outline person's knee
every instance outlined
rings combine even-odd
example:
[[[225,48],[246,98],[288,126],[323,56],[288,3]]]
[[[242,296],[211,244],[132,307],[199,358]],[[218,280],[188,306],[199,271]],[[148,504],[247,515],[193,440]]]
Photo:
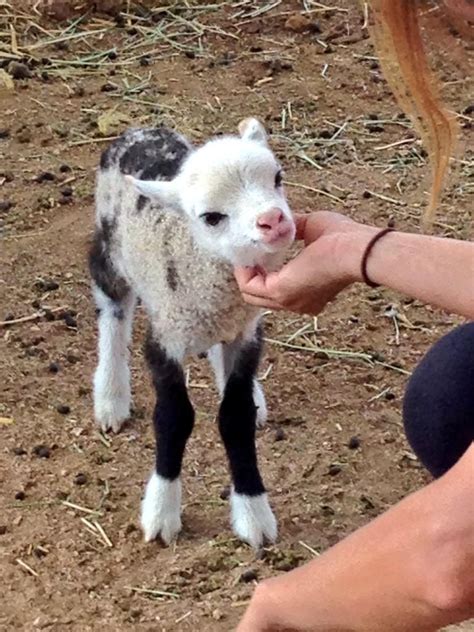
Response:
[[[407,438],[413,450],[424,465],[435,477],[440,476],[456,463],[474,439],[474,323],[470,323],[454,330],[437,342],[428,352],[417,367],[409,381],[406,391],[403,408],[404,421]]]

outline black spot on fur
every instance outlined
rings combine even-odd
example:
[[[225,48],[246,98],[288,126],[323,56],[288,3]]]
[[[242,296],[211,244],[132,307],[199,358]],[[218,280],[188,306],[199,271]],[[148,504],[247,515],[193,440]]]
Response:
[[[113,238],[116,225],[116,221],[109,221],[103,217],[100,228],[96,229],[89,255],[89,267],[92,278],[100,289],[115,302],[123,300],[129,291],[129,287],[125,280],[117,273],[113,266],[110,255],[111,242]]]
[[[178,289],[179,279],[176,267],[174,261],[168,261],[167,270],[167,283],[170,289],[174,292]]]
[[[148,201],[148,198],[142,195],[139,195],[137,199],[136,206],[137,211],[141,211],[146,205]]]
[[[156,439],[156,473],[170,480],[174,480],[180,473],[185,447],[194,425],[194,411],[186,390],[185,377],[182,368],[179,363],[168,357],[164,349],[149,334],[145,345],[145,356],[151,371],[157,398],[154,414],[154,427]]]
[[[140,178],[148,180],[155,179],[159,177],[164,180],[171,180],[177,173],[185,157],[189,151],[187,144],[173,131],[166,128],[141,130],[141,138],[136,140],[130,139],[128,146],[119,159],[119,166],[121,171],[126,174],[139,175]]]

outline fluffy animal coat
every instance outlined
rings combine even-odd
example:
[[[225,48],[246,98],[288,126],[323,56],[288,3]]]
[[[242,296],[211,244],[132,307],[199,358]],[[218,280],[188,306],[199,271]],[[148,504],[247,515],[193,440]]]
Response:
[[[131,394],[128,355],[134,307],[139,296],[148,314],[151,326],[145,350],[157,395],[154,420],[157,442],[156,465],[146,489],[142,507],[142,527],[147,541],[159,536],[168,544],[180,530],[181,483],[180,472],[186,442],[193,428],[194,412],[186,390],[182,364],[188,355],[207,354],[213,366],[222,400],[219,412],[219,426],[229,461],[233,482],[231,497],[232,523],[237,536],[256,547],[276,537],[276,525],[258,469],[255,448],[255,423],[263,424],[266,417],[265,397],[255,377],[261,349],[259,311],[243,302],[233,275],[233,265],[259,265],[270,270],[281,264],[282,254],[294,238],[294,224],[281,185],[281,168],[267,145],[265,131],[254,118],[241,123],[241,137],[216,138],[196,150],[179,134],[163,128],[127,131],[104,152],[98,173],[96,197],[96,230],[90,258],[94,295],[98,310],[99,360],[94,379],[94,412],[101,429],[118,431],[130,413]]]

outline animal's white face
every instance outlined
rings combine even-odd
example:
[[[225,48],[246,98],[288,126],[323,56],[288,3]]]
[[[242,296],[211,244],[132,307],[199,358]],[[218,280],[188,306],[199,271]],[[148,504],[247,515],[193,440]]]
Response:
[[[255,119],[248,119],[239,126],[241,137],[225,137],[210,141],[192,153],[186,160],[179,175],[172,182],[134,180],[135,186],[142,194],[158,201],[165,206],[171,207],[187,217],[196,241],[210,252],[234,265],[265,266],[278,253],[282,252],[294,241],[295,225],[283,191],[281,167],[268,147],[264,127]]]

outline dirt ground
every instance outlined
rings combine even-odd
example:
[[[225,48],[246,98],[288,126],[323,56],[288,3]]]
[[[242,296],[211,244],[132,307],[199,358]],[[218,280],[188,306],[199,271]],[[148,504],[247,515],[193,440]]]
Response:
[[[175,547],[143,543],[138,522],[140,497],[153,462],[152,392],[141,352],[145,317],[139,313],[133,350],[134,418],[118,436],[102,436],[94,426],[91,403],[91,378],[96,357],[95,319],[86,264],[87,247],[93,224],[94,169],[109,138],[127,126],[172,125],[196,142],[220,132],[233,132],[242,117],[254,114],[264,120],[272,135],[272,144],[285,165],[288,197],[294,209],[334,209],[364,221],[418,231],[420,213],[427,199],[427,155],[387,89],[356,3],[345,0],[306,3],[289,0],[268,3],[218,1],[211,3],[171,3],[150,13],[132,7],[118,18],[98,13],[60,23],[42,19],[33,8],[20,10],[15,1],[0,3],[0,245],[0,321],[30,318],[0,326],[0,630],[109,631],[229,631],[235,626],[258,580],[301,565],[429,480],[404,439],[400,406],[408,375],[430,345],[461,320],[389,291],[356,286],[340,298],[317,319],[271,314],[266,319],[266,351],[261,368],[270,410],[269,424],[257,435],[261,468],[279,524],[279,542],[258,556],[231,536],[225,490],[229,480],[223,451],[214,422],[217,401],[208,366],[201,360],[189,365],[190,392],[198,414],[196,428],[187,450],[184,471],[184,529]],[[426,6],[425,25],[440,26],[433,63],[452,111],[457,113],[464,141],[435,226],[436,233],[470,239],[474,154],[467,146],[472,124],[472,82],[468,83],[472,53],[430,3]]]

